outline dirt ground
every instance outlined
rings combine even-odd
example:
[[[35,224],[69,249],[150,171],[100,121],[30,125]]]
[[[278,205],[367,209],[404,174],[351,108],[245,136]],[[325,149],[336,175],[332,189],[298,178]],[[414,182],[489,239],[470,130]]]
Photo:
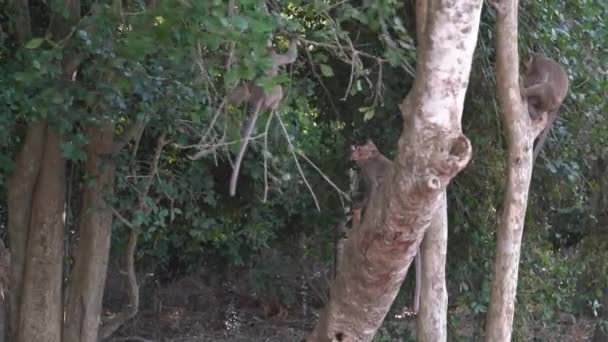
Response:
[[[110,341],[139,342],[252,341],[302,341],[313,328],[318,314],[318,309],[310,307],[306,309],[289,307],[272,300],[260,300],[249,294],[237,293],[232,289],[221,286],[209,287],[200,278],[187,277],[161,288],[150,290],[150,286],[142,291],[141,309],[138,315],[116,332]],[[594,327],[594,320],[586,318],[575,318],[570,315],[561,315],[558,322],[550,327],[540,325],[531,329],[535,334],[525,341],[554,341],[567,342],[590,341]],[[464,310],[450,309],[451,322],[458,322],[456,326],[450,326],[450,341],[476,341],[480,326],[475,317]],[[414,317],[399,320],[389,315],[384,326],[391,326],[390,330],[415,331]],[[120,309],[121,298],[109,296],[115,301],[106,303],[105,315],[110,316]],[[385,333],[381,341],[414,341],[406,334],[398,334],[406,337],[387,338]]]

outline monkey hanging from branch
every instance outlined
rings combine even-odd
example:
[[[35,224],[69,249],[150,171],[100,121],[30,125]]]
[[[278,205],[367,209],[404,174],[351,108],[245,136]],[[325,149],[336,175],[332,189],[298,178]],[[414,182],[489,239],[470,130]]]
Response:
[[[255,80],[251,80],[244,83],[230,91],[226,98],[226,104],[239,105],[245,102],[249,107],[249,115],[246,127],[242,135],[242,141],[240,149],[235,159],[229,189],[230,196],[234,196],[236,192],[237,182],[241,164],[256,124],[257,119],[260,113],[268,110],[275,111],[278,107],[283,97],[283,90],[281,85],[275,85],[266,93],[262,87],[256,85]],[[297,58],[297,37],[291,36],[289,48],[286,54],[278,54],[272,47],[270,41],[268,48],[272,63],[271,67],[265,71],[265,77],[275,77],[278,73],[279,67],[283,65],[292,64]]]
[[[352,216],[353,228],[356,228],[362,220],[369,202],[370,198],[374,197],[380,186],[384,180],[390,173],[393,167],[393,162],[380,153],[378,149],[372,141],[368,140],[365,144],[359,145],[352,148],[351,156],[351,160],[355,161],[360,168],[365,180],[366,188],[363,199],[353,205]],[[409,315],[416,314],[419,308],[421,276],[421,267],[420,250],[418,249],[415,259],[415,272],[416,282],[413,306],[413,311],[408,310],[404,310]]]
[[[532,54],[524,64],[526,68],[526,72],[521,90],[522,97],[527,100],[529,110],[533,119],[537,119],[546,114],[547,118],[546,125],[538,137],[537,143],[533,153],[533,164],[538,156],[544,144],[550,129],[557,118],[558,111],[568,92],[568,76],[564,68],[557,62],[552,59],[540,54]]]

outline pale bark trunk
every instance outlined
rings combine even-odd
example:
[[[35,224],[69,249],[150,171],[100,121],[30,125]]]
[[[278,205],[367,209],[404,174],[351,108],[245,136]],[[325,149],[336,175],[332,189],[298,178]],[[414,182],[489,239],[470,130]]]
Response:
[[[441,197],[439,206],[434,214],[429,228],[426,233],[421,246],[420,255],[422,262],[421,292],[420,295],[421,306],[417,317],[417,341],[422,342],[441,342],[447,340],[447,311],[448,297],[445,276],[445,270],[447,250],[448,228],[446,193],[444,192]]]
[[[46,138],[39,177],[36,183],[32,202],[31,217],[28,239],[22,290],[22,296],[16,342],[42,341],[49,342],[61,342],[62,310],[62,268],[64,225],[63,218],[65,199],[65,162],[61,155],[60,150],[61,137],[47,127]]]
[[[447,194],[443,192],[439,207],[433,215],[431,224],[423,240],[420,253],[417,259],[422,259],[419,266],[421,276],[416,278],[417,282],[416,287],[420,289],[418,301],[424,304],[415,303],[417,314],[417,325],[416,332],[418,341],[447,341],[447,304],[448,300],[445,276],[445,269],[447,250],[447,231],[448,227],[447,212]],[[429,10],[429,0],[416,0],[416,31],[418,36],[425,37],[428,19],[427,14]],[[427,40],[421,40],[421,44],[425,44]],[[419,44],[418,49],[425,48]]]
[[[529,188],[532,172],[532,144],[547,119],[545,114],[543,120],[536,122],[531,121],[526,107],[521,99],[519,87],[519,77],[517,41],[517,0],[502,0],[497,3],[497,60],[496,67],[498,99],[508,142],[508,171],[503,209],[497,231],[497,246],[494,269],[494,276],[491,294],[491,300],[487,316],[485,342],[506,342],[511,340],[520,253]]]
[[[63,342],[96,342],[100,323],[101,307],[109,254],[112,222],[113,213],[103,198],[113,194],[114,163],[106,157],[112,155],[114,132],[114,127],[111,123],[101,126],[89,127],[88,131],[89,143],[87,147],[86,176],[95,180],[93,186],[83,187],[83,201],[80,213],[79,241],[75,264],[71,275],[67,293],[66,317],[63,335]]]
[[[9,248],[11,255],[10,286],[11,290],[9,294],[9,315],[10,319],[9,328],[10,341],[15,341],[19,317],[27,241],[31,216],[31,206],[34,188],[40,168],[45,140],[46,122],[37,122],[28,127],[24,143],[16,158],[16,166],[14,172],[8,180],[7,193],[8,221]]]
[[[476,43],[482,1],[477,0],[433,4],[433,8],[427,12],[429,16],[424,36],[417,37],[419,41],[429,41],[420,44],[415,85],[402,104],[401,109],[405,121],[404,130],[398,142],[398,152],[392,172],[381,185],[380,190],[371,198],[360,226],[355,229],[346,241],[337,276],[332,283],[330,300],[308,341],[371,341],[382,322],[400,287],[425,232],[436,210],[441,204],[441,199],[450,180],[467,165],[471,155],[470,142],[461,134],[460,121],[474,48]]]

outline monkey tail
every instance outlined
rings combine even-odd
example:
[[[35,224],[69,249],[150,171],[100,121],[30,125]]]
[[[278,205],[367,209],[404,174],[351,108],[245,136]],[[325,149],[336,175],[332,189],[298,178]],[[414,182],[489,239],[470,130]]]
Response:
[[[422,266],[420,250],[420,247],[418,247],[416,256],[415,257],[415,289],[414,298],[413,309],[416,314],[419,312],[420,302],[421,286],[422,270],[421,268]]]
[[[534,148],[533,153],[533,161],[532,159],[533,164],[534,164],[548,136],[549,131],[555,121],[556,122],[558,109],[557,109],[548,113],[549,120],[546,125],[545,127],[539,135],[538,138],[536,145]]]
[[[246,128],[246,130],[242,144],[238,154],[235,160],[234,165],[233,171],[231,177],[229,193],[231,197],[235,196],[238,178],[239,173],[241,164],[253,131],[257,120],[258,115],[261,109],[262,103],[264,101],[258,101],[255,107],[255,109],[249,122]]]

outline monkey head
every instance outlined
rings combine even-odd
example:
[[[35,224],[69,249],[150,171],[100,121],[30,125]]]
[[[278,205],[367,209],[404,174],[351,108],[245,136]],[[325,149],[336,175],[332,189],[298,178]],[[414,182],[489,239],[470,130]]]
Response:
[[[379,155],[379,151],[375,145],[370,139],[364,144],[355,146],[351,146],[351,161],[363,161],[375,158]]]

